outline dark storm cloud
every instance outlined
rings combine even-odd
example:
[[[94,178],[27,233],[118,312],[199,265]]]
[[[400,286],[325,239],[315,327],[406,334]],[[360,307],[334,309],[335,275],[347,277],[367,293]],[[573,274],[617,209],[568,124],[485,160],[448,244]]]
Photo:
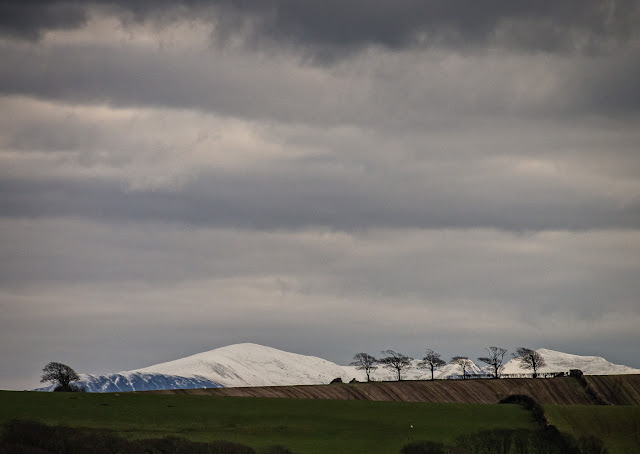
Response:
[[[48,30],[77,28],[85,24],[87,17],[86,7],[76,2],[20,1],[15,2],[3,0],[0,4],[0,34],[33,40],[40,38],[43,31]]]
[[[293,40],[306,46],[335,49],[373,44],[395,48],[416,45],[472,46],[494,41],[496,35],[505,25],[508,41],[500,44],[535,50],[571,50],[576,48],[576,34],[597,47],[600,41],[611,38],[626,39],[636,30],[639,9],[637,1],[608,2],[596,1],[531,2],[524,0],[506,2],[498,0],[470,1],[466,0],[438,1],[403,0],[395,2],[383,1],[343,1],[337,0],[301,2],[293,0],[268,1],[269,8],[264,6],[264,2],[258,0],[254,2],[245,2],[238,9],[233,1],[218,2],[233,12],[257,11],[262,20],[258,24],[258,35],[272,37],[279,41]]]
[[[570,195],[560,186],[546,188],[512,185],[508,196],[501,196],[500,181],[492,190],[484,186],[479,197],[472,187],[447,187],[443,182],[422,186],[405,181],[381,192],[375,177],[359,181],[331,175],[292,174],[268,175],[246,172],[243,176],[222,174],[208,175],[188,184],[179,191],[163,190],[128,191],[121,183],[88,181],[0,181],[0,213],[5,217],[80,217],[89,219],[121,221],[127,220],[173,222],[214,227],[265,230],[281,229],[293,230],[317,227],[349,231],[370,228],[493,228],[518,231],[556,229],[640,228],[640,204],[612,205],[605,200],[593,200],[588,196]]]
[[[612,58],[594,61],[591,67],[591,71],[587,71],[573,81],[579,83],[574,102],[578,110],[584,109],[605,114],[618,114],[622,112],[640,112],[640,89],[638,83],[640,79],[640,49],[637,45],[634,49],[628,49]]]
[[[528,61],[508,56],[471,56],[452,61],[428,53],[410,52],[394,56],[384,53],[361,56],[357,62],[345,62],[337,71],[298,65],[295,60],[282,55],[264,59],[253,53],[226,54],[214,51],[187,50],[182,53],[132,46],[115,49],[108,46],[73,44],[44,46],[36,51],[0,42],[0,94],[15,94],[87,104],[107,102],[116,106],[139,106],[189,108],[237,117],[329,125],[354,124],[399,130],[411,128],[422,129],[431,122],[439,128],[458,124],[470,114],[547,115],[561,116],[605,113],[622,114],[639,111],[639,93],[636,82],[640,77],[640,55],[637,49],[628,49],[607,57],[597,58],[556,59],[550,63],[537,56]],[[368,65],[364,74],[358,65]]]
[[[610,40],[626,40],[636,32],[640,11],[638,0],[605,1],[599,0],[542,1],[515,0],[508,2],[497,0],[470,1],[466,0],[403,0],[391,2],[384,0],[367,1],[317,0],[251,0],[239,2],[233,0],[193,1],[115,1],[74,2],[71,1],[4,2],[5,14],[0,14],[2,29],[21,36],[33,37],[48,29],[77,27],[81,24],[90,5],[116,6],[120,14],[131,15],[136,19],[174,17],[178,15],[194,17],[208,11],[219,35],[234,34],[237,29],[250,23],[253,40],[267,39],[282,42],[291,42],[309,49],[313,53],[355,48],[371,44],[395,48],[417,45],[474,46],[502,39],[504,45],[535,50],[562,51],[578,49],[596,49]],[[68,8],[71,14],[60,14]]]

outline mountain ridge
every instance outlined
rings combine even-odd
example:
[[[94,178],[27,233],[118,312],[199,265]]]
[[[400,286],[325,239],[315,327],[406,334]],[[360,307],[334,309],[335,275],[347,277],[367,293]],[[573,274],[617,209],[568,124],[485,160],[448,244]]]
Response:
[[[249,387],[326,384],[337,378],[345,382],[353,380],[366,381],[366,373],[353,366],[342,366],[318,357],[292,353],[253,343],[241,343],[218,348],[170,361],[134,370],[102,375],[80,374],[81,379],[78,383],[91,392],[141,391],[167,389],[186,389],[220,387]],[[543,348],[538,350],[548,364],[538,372],[567,372],[571,369],[581,369],[586,375],[631,374],[640,374],[640,370],[612,363],[601,357],[573,355]],[[431,378],[430,370],[416,368],[420,359],[414,359],[411,367],[403,375],[403,380],[423,380]],[[433,373],[435,379],[462,378],[460,366],[448,364]],[[522,368],[515,358],[505,364],[502,372],[506,374],[524,374],[532,372]],[[395,380],[395,373],[379,366],[372,374],[372,379],[378,381]],[[491,375],[488,365],[481,367],[471,361],[466,375]]]

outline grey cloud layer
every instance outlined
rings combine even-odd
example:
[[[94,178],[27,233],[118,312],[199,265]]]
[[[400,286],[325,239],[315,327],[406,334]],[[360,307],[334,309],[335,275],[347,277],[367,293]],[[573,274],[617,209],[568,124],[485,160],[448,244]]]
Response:
[[[509,230],[640,228],[640,203],[632,200],[623,205],[613,203],[602,195],[597,199],[560,185],[540,187],[535,184],[519,184],[494,178],[491,188],[484,184],[462,186],[451,180],[451,175],[421,184],[386,175],[387,190],[381,190],[378,179],[373,175],[355,182],[347,178],[292,173],[263,175],[250,173],[242,176],[210,175],[184,185],[179,192],[161,189],[130,191],[120,183],[50,181],[46,182],[2,181],[0,188],[0,210],[5,216],[18,217],[71,216],[109,220],[151,220],[167,222],[185,222],[201,225],[265,230],[276,229],[296,229],[316,226],[342,230],[350,230],[371,227],[466,228],[488,227]],[[509,194],[504,193],[504,187],[509,187]]]
[[[533,123],[550,116],[557,118],[597,115],[619,117],[638,117],[640,110],[640,93],[635,82],[640,76],[638,50],[626,50],[607,58],[568,60],[540,56],[527,59],[499,55],[459,57],[447,57],[437,54],[364,55],[334,71],[296,65],[295,60],[280,56],[265,60],[251,53],[231,56],[203,51],[163,52],[145,48],[120,50],[88,46],[51,46],[36,52],[5,44],[0,46],[0,56],[5,64],[0,67],[0,93],[7,95],[22,95],[73,103],[106,103],[123,107],[165,107],[199,110],[237,117],[328,126],[348,125],[389,131],[465,129],[470,118],[506,116],[530,119]]]
[[[77,2],[36,1],[24,2],[9,2],[0,3],[0,31],[3,35],[14,36],[29,39],[37,39],[41,37],[41,33],[46,30],[65,29],[80,27],[86,23],[87,17],[86,8]]]
[[[251,341],[347,363],[354,352],[394,348],[418,356],[424,347],[441,349],[444,355],[483,355],[482,345],[548,347],[580,354],[596,354],[637,367],[638,281],[640,270],[640,130],[638,1],[497,2],[373,1],[164,1],[8,2],[0,3],[0,301],[0,355],[10,366],[0,372],[0,386],[19,387],[50,360],[63,360],[83,372],[108,372],[139,367],[236,342]]]
[[[273,122],[267,125],[171,110],[137,113],[133,110],[81,107],[40,102],[26,103],[18,99],[2,104],[15,113],[0,120],[0,134],[10,165],[0,175],[0,213],[12,217],[76,216],[114,221],[132,219],[263,230],[320,227],[342,230],[364,229],[370,227],[467,228],[488,227],[509,230],[639,228],[640,220],[637,144],[640,138],[633,121],[575,120],[558,123],[500,118],[461,119],[456,126],[427,131],[375,132],[369,129],[290,125]]]
[[[339,299],[356,303],[368,299],[375,307],[377,299],[397,299],[397,306],[415,307],[417,311],[442,309],[442,315],[461,311],[492,311],[502,308],[520,322],[530,319],[544,319],[549,312],[565,320],[572,317],[584,321],[601,320],[609,314],[625,313],[630,317],[640,317],[640,308],[633,302],[639,286],[636,278],[640,265],[636,259],[640,246],[639,231],[621,230],[578,232],[556,231],[520,234],[487,229],[448,230],[444,229],[384,228],[350,233],[319,229],[268,232],[148,222],[139,223],[101,222],[73,219],[48,218],[35,222],[25,219],[3,220],[0,224],[5,240],[1,252],[8,259],[0,265],[4,288],[36,293],[46,285],[91,290],[93,284],[116,292],[118,285],[124,285],[122,292],[141,293],[179,286],[203,290],[217,285],[231,287],[247,295],[259,288],[270,298],[278,296],[284,306],[295,304],[296,295],[316,301]],[[111,307],[88,301],[75,301],[78,310],[111,312],[116,308],[126,310],[126,300],[114,301]],[[216,298],[176,298],[197,308],[211,305],[221,309],[225,302]],[[443,302],[455,303],[456,309],[441,307]],[[382,303],[378,309],[386,313],[393,310]],[[155,308],[156,302],[147,301],[143,307]],[[559,303],[571,300],[580,302],[569,306]]]
[[[377,44],[393,48],[417,45],[475,46],[479,43],[495,42],[496,38],[504,45],[537,50],[553,50],[598,49],[612,40],[625,40],[636,35],[640,8],[637,0],[536,2],[522,0],[506,2],[495,0],[471,1],[406,0],[390,2],[384,0],[368,1],[338,1],[256,0],[240,2],[229,0],[168,2],[164,1],[97,1],[84,3],[64,1],[3,2],[0,29],[11,34],[32,38],[49,29],[77,27],[82,24],[91,5],[115,7],[122,13],[127,13],[138,19],[152,17],[165,19],[180,16],[195,16],[209,10],[220,35],[233,34],[249,25],[255,40],[267,38],[277,41],[289,41],[310,49],[312,53],[334,52],[370,44]]]
[[[0,221],[3,236],[1,274],[21,269],[13,284],[2,285],[3,315],[0,332],[8,338],[21,338],[20,330],[30,333],[19,344],[0,343],[0,352],[6,358],[21,354],[27,361],[19,366],[22,373],[37,372],[50,357],[67,358],[80,370],[103,372],[139,367],[225,344],[250,340],[292,350],[324,356],[346,364],[354,351],[400,346],[407,354],[420,355],[428,344],[449,356],[463,352],[472,356],[483,354],[481,346],[496,343],[512,348],[522,343],[552,346],[586,354],[605,353],[609,359],[634,365],[638,360],[633,341],[640,316],[635,300],[638,284],[640,238],[637,231],[549,232],[521,235],[482,229],[466,231],[404,229],[373,229],[353,234],[316,230],[271,233],[147,223],[101,223],[69,219],[47,219],[37,222],[22,219]]]

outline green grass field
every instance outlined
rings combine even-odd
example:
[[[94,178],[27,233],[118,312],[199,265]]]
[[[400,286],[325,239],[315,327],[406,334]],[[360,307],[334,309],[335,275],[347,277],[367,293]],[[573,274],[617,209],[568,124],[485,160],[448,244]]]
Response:
[[[537,428],[530,414],[516,405],[456,404],[323,400],[244,398],[179,395],[135,394],[122,393],[119,397],[113,394],[11,392],[0,392],[0,423],[13,419],[24,419],[42,422],[47,424],[111,430],[126,438],[178,436],[197,441],[227,440],[242,443],[257,448],[278,443],[303,454],[348,453],[396,453],[408,441],[421,439],[451,443],[460,435],[495,428]]]
[[[640,406],[584,406],[580,405],[570,406],[551,405],[543,407],[550,423],[555,425],[561,431],[572,435],[577,438],[592,435],[602,440],[612,454],[635,454],[640,453]]]

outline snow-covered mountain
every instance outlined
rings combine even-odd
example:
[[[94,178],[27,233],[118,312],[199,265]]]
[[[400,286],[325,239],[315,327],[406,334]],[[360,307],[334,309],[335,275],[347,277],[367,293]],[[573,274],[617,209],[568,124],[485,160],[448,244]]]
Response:
[[[631,374],[640,374],[640,369],[635,369],[627,366],[614,364],[601,357],[593,356],[582,356],[564,353],[552,350],[541,348],[536,351],[545,359],[546,366],[540,368],[539,372],[567,372],[572,369],[581,369],[585,375],[608,375]],[[506,363],[504,368],[503,373],[508,374],[531,373],[531,371],[523,369],[517,360],[513,359]]]
[[[217,382],[226,387],[241,386],[268,386],[329,383],[338,376],[344,380],[348,378],[345,368],[329,361],[316,357],[291,353],[260,345],[247,343],[228,346],[176,360],[140,369],[135,372],[144,373],[155,373],[187,377],[204,378]]]
[[[95,375],[81,374],[80,384],[90,392],[106,392],[215,387],[305,385],[330,383],[334,378],[340,378],[345,382],[355,378],[359,381],[367,380],[364,371],[358,370],[353,366],[342,366],[320,358],[292,353],[256,344],[244,343],[220,348],[179,359],[135,370],[105,375]],[[571,369],[580,369],[587,375],[608,374],[640,374],[640,370],[613,364],[600,357],[573,355],[546,349],[539,349],[547,364],[540,372],[567,372]],[[415,359],[403,375],[404,380],[430,379],[430,371],[417,368],[419,360]],[[462,371],[458,365],[448,364],[435,372],[434,379],[462,378]],[[379,366],[372,374],[373,380],[395,380],[396,373]],[[505,365],[503,373],[515,374],[531,372],[521,368],[517,361],[511,360]],[[487,367],[480,367],[471,361],[467,375],[480,375],[490,373]]]
[[[222,387],[222,385],[214,381],[201,377],[185,377],[181,376],[151,373],[127,372],[122,372],[105,375],[79,374],[80,379],[76,384],[83,386],[87,392],[115,392],[138,391],[146,391],[164,389],[183,389],[206,388]],[[46,391],[52,391],[55,386],[44,387],[37,390]]]
[[[366,381],[366,373],[353,366],[342,366],[320,358],[291,353],[260,345],[248,343],[244,343],[224,347],[176,360],[136,370],[140,373],[156,373],[189,377],[205,377],[226,387],[243,386],[259,386],[300,385],[329,383],[336,377],[348,382],[355,377],[358,381]],[[420,360],[416,359],[403,375],[403,379],[414,380],[430,378],[430,371],[417,368]],[[459,366],[449,364],[433,374],[435,378],[455,378],[462,377],[462,371]],[[376,380],[395,380],[396,372],[381,367],[372,373],[372,378]],[[466,374],[484,374],[485,370],[471,362]]]
[[[210,387],[268,386],[329,383],[338,376],[344,380],[351,379],[344,367],[320,358],[292,353],[256,344],[244,343],[224,347],[144,368],[105,375],[79,374],[81,379],[77,383],[92,392],[138,391],[164,389],[186,389]]]

